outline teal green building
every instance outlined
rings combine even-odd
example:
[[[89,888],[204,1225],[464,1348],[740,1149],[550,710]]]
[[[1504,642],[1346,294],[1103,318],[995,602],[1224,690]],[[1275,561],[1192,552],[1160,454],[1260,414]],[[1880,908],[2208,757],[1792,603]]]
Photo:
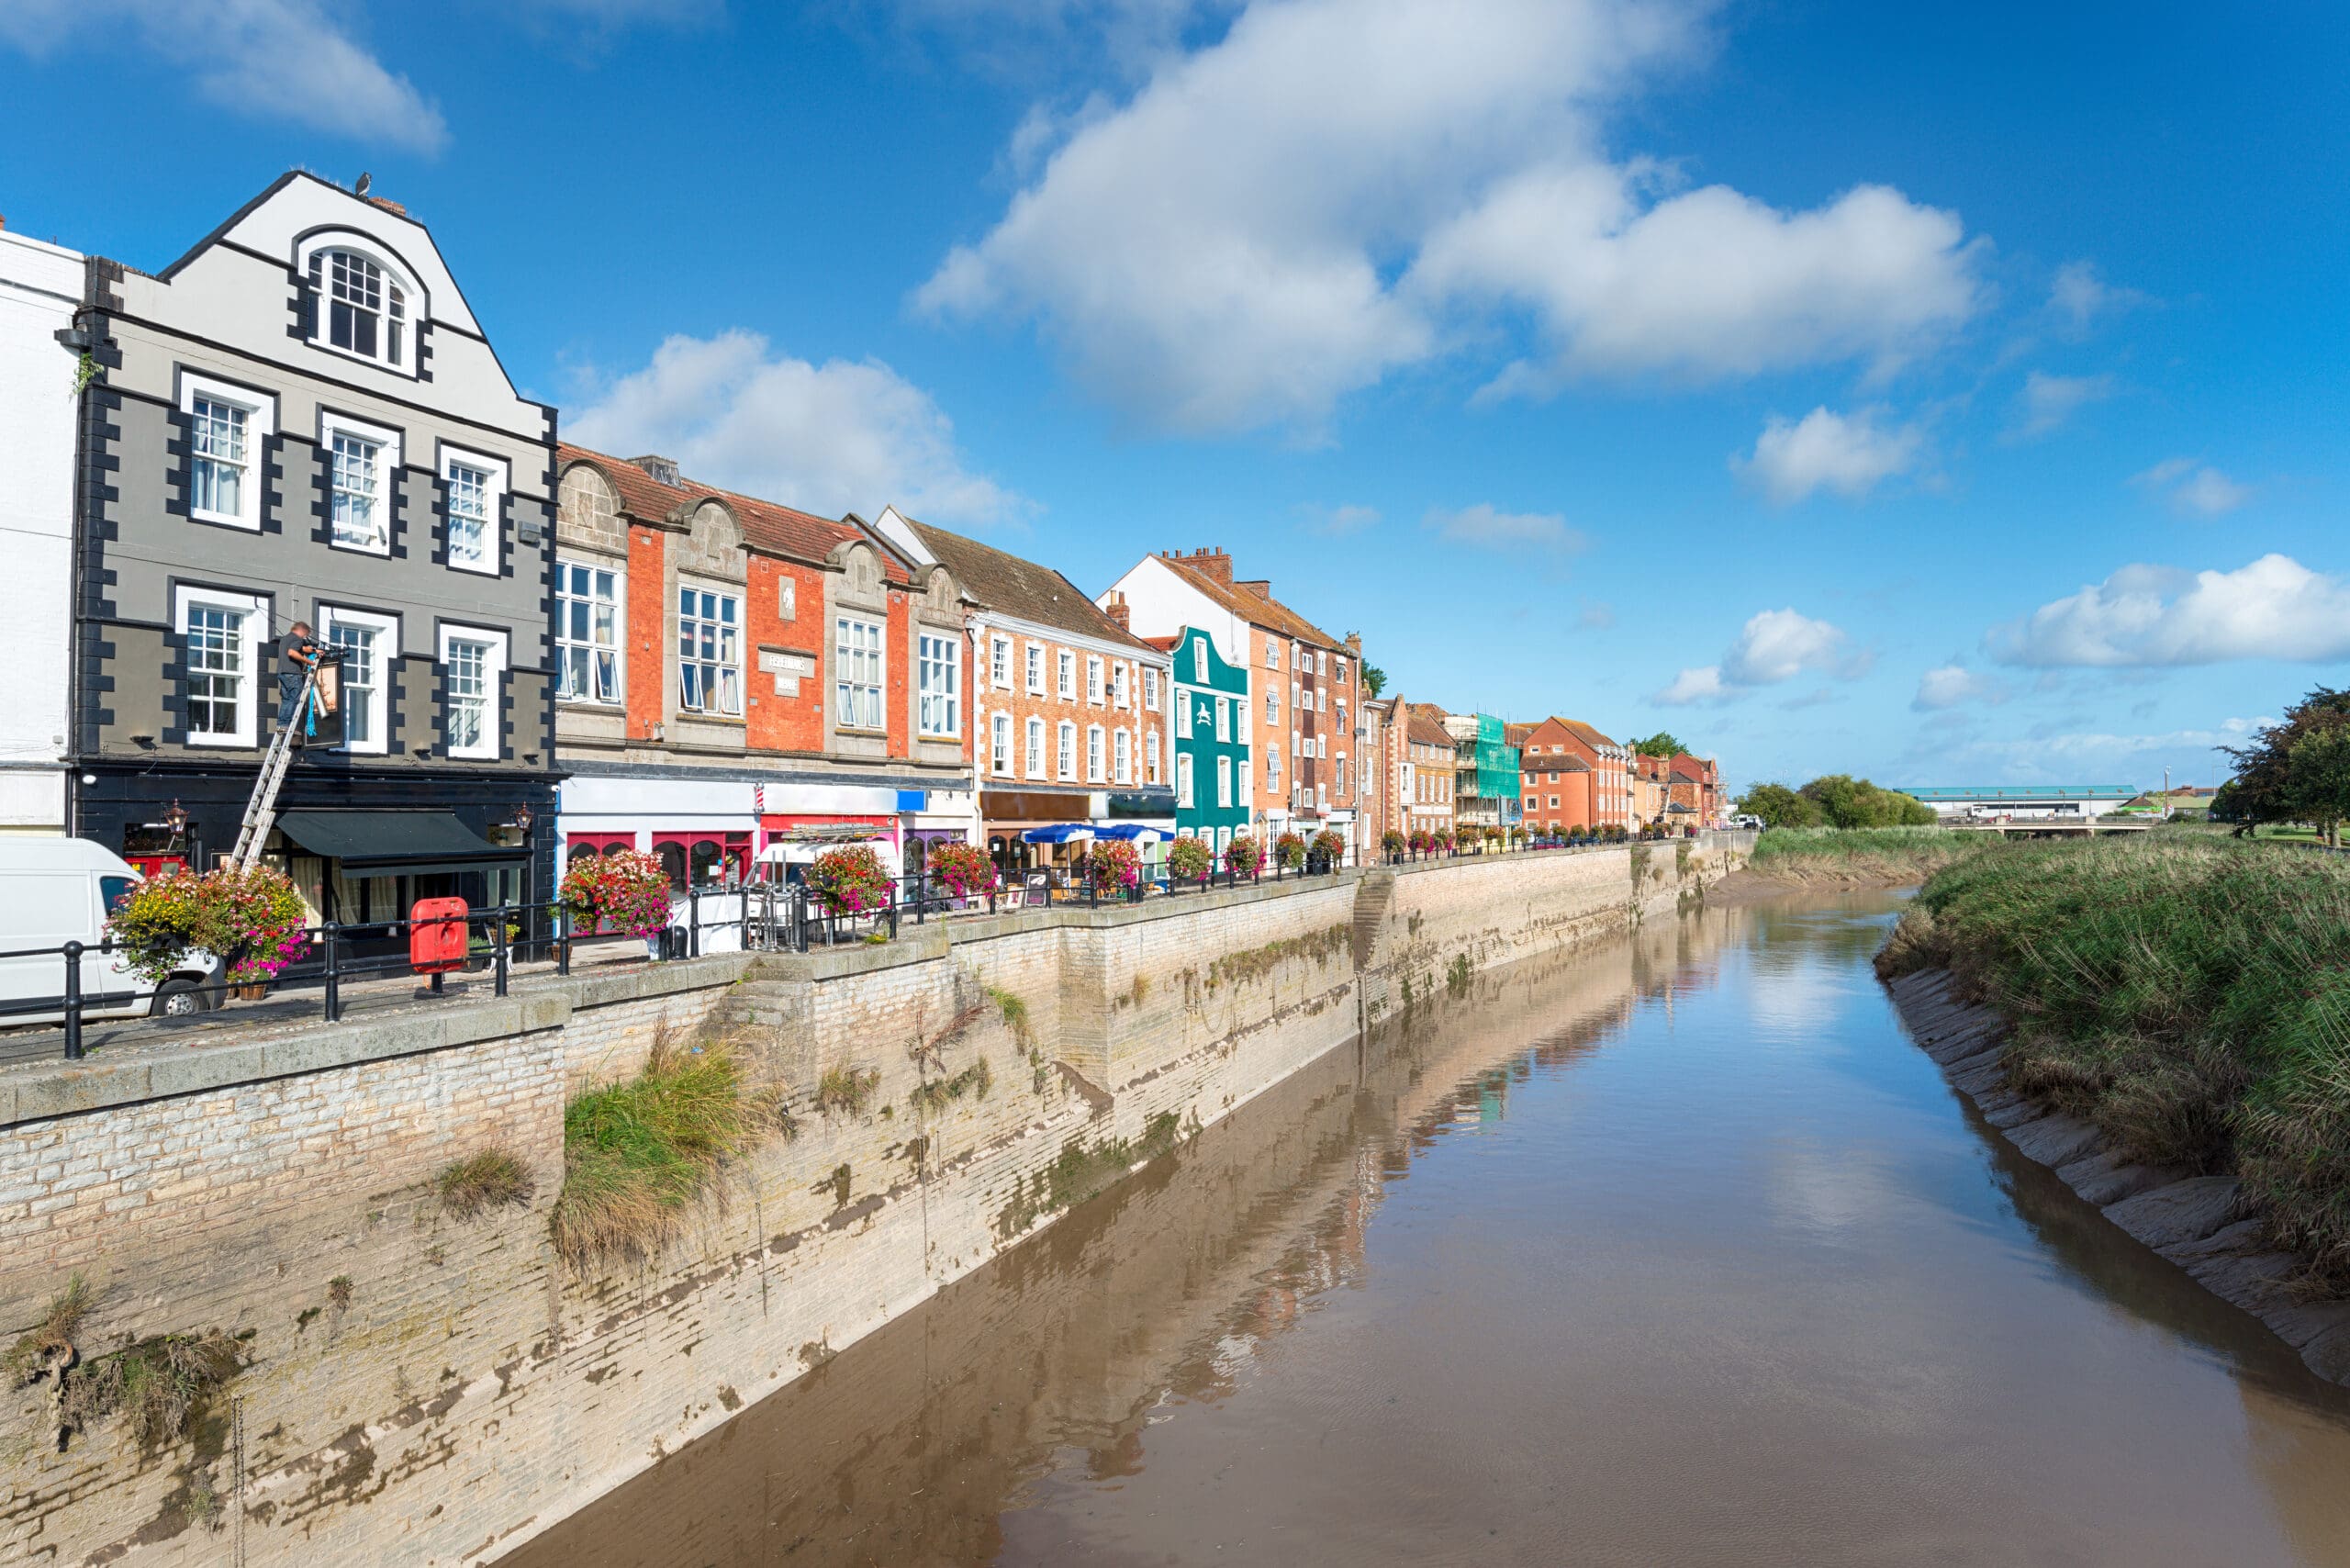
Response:
[[[1210,633],[1186,626],[1169,646],[1175,696],[1173,742],[1177,834],[1208,839],[1220,850],[1250,821],[1249,670],[1225,660]]]

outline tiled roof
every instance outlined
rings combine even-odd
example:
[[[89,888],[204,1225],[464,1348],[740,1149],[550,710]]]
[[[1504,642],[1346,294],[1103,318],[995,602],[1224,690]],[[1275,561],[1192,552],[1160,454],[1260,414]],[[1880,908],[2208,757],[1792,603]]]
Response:
[[[1185,582],[1196,588],[1218,605],[1248,621],[1292,639],[1344,651],[1346,644],[1326,633],[1273,598],[1224,584],[1179,559],[1162,555],[1158,558]]]
[[[1615,746],[1618,744],[1589,724],[1577,721],[1569,720],[1554,715],[1550,722],[1558,723],[1587,745],[1596,747],[1605,746]]]
[[[754,549],[811,562],[822,562],[840,543],[854,541],[875,543],[853,525],[682,477],[679,486],[665,485],[634,463],[567,443],[559,444],[559,463],[589,462],[613,484],[629,516],[657,522],[681,510],[688,513],[704,500],[715,498],[726,505],[741,523],[745,543]],[[889,581],[901,586],[912,579],[903,563],[889,550],[874,544]]]
[[[1671,759],[1671,777],[1674,778],[1686,778],[1695,782],[1703,783],[1707,780],[1707,771],[1705,764],[1698,759],[1686,754],[1679,754]]]
[[[905,520],[932,554],[944,565],[967,594],[980,604],[1000,612],[1102,641],[1125,644],[1157,653],[1160,651],[1122,628],[1059,572],[960,535],[909,519]]]
[[[1571,753],[1561,754],[1545,754],[1538,757],[1529,756],[1523,759],[1523,770],[1528,774],[1557,772],[1589,772],[1589,766],[1580,756]]]
[[[1454,738],[1434,721],[1415,710],[1410,718],[1406,732],[1410,743],[1441,746],[1449,752],[1454,747]]]

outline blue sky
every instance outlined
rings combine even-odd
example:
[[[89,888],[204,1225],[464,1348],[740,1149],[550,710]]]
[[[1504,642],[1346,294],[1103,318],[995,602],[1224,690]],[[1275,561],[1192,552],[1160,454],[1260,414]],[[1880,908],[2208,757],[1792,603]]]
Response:
[[[690,471],[823,512],[899,506],[1048,561],[1098,589],[1146,549],[1218,543],[1331,630],[1358,630],[1398,691],[1459,708],[1583,716],[1622,735],[1669,727],[1741,781],[1848,769],[1895,783],[2214,780],[2213,746],[2350,666],[2350,565],[2344,564],[2350,27],[2331,6],[2275,6],[2252,28],[2207,6],[1889,6],[1879,4],[1329,0],[923,0],[800,7],[530,0],[501,7],[268,0],[17,0],[0,14],[0,209],[16,230],[159,267],[288,165],[375,183],[431,225],[512,374],[582,441],[678,455]]]

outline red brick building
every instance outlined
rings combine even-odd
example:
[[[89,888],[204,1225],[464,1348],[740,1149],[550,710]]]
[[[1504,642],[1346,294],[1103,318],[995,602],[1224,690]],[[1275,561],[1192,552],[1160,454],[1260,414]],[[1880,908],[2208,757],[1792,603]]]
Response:
[[[1634,818],[1632,752],[1586,723],[1553,716],[1533,725],[1521,750],[1521,770],[1528,781],[1526,797],[1541,801],[1539,821],[1546,826],[1566,829],[1632,825]],[[1530,821],[1538,820],[1534,805],[1524,808]],[[1549,804],[1555,794],[1560,804]]]
[[[901,864],[918,861],[925,842],[968,836],[972,803],[964,593],[948,569],[912,564],[850,521],[833,521],[692,480],[662,457],[621,459],[567,444],[559,449],[556,591],[557,722],[565,857],[625,846],[659,855],[678,885],[738,878],[755,855],[779,841],[795,856],[863,835]]]

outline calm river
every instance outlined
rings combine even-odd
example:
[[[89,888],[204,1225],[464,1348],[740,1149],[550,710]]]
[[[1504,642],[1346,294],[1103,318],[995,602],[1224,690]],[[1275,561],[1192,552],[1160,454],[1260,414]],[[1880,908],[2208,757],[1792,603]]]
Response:
[[[882,1564],[2350,1564],[2350,1395],[2316,1381],[2251,1318],[2207,1295],[1998,1140],[1908,1041],[1866,965],[1896,903],[1868,896],[1710,911],[1606,947],[1518,967],[1398,1021],[1206,1131],[1191,1147],[968,1279],[516,1554],[520,1567]]]

